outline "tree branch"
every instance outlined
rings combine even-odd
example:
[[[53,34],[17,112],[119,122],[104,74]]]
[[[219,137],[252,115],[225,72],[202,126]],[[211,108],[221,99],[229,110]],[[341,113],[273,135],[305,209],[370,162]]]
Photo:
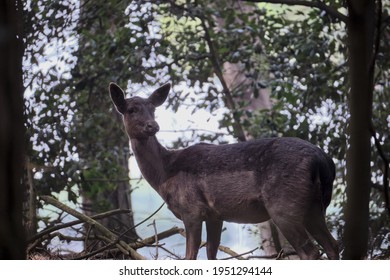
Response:
[[[225,98],[225,103],[228,108],[232,111],[233,119],[233,128],[237,138],[241,141],[246,141],[246,137],[242,126],[240,122],[240,118],[237,115],[236,105],[230,90],[223,76],[223,74],[219,59],[217,53],[214,48],[214,44],[213,43],[209,32],[209,28],[206,24],[204,17],[199,17],[203,29],[205,34],[205,39],[209,49],[211,57],[210,58],[212,64],[216,75],[220,81],[223,88]]]
[[[339,20],[345,23],[348,23],[349,18],[345,15],[334,8],[325,4],[324,2],[319,0],[315,1],[297,0],[240,0],[245,2],[260,3],[282,4],[283,4],[291,6],[295,5],[300,6],[304,6],[318,9],[324,11],[328,14],[334,18]]]

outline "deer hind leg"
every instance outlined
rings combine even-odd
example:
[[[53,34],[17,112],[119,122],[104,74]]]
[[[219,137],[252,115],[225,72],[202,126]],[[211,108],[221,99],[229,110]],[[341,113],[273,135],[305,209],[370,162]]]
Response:
[[[326,226],[325,217],[324,213],[319,206],[314,206],[308,213],[305,221],[306,229],[321,246],[322,246],[328,257],[330,259],[334,260],[339,259],[339,250],[337,242],[333,237]]]
[[[199,249],[201,243],[202,221],[194,221],[193,219],[189,219],[184,221],[184,224],[186,232],[186,259],[189,260],[195,260],[197,257]]]
[[[275,224],[291,245],[295,250],[299,257],[303,260],[318,259],[319,257],[319,251],[317,247],[313,243],[310,239],[307,233],[303,224],[297,221],[292,220],[292,217],[282,217],[278,216],[272,218]]]
[[[218,249],[220,242],[222,228],[223,222],[222,220],[207,220],[206,222],[207,238],[207,256],[209,260],[215,260],[217,255]]]

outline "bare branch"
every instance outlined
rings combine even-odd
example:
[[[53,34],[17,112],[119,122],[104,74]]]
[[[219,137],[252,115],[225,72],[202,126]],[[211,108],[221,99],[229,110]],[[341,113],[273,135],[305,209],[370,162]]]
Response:
[[[224,258],[221,260],[226,260],[236,258],[234,259],[244,260],[247,258],[242,257],[242,256],[253,253],[255,251],[259,248],[257,247],[249,251],[244,253],[238,254],[229,248],[224,246],[219,245],[219,250],[225,252],[227,254],[231,255],[231,257]]]
[[[168,253],[176,259],[179,260],[184,259],[166,248],[160,245],[160,248]]]
[[[132,248],[137,249],[150,245],[154,244],[154,243],[157,237],[157,240],[161,240],[167,238],[171,236],[179,233],[181,234],[184,230],[184,229],[176,227],[174,227],[170,229],[157,234],[147,238],[143,239],[143,240],[128,244],[132,247]]]
[[[199,16],[203,30],[205,34],[205,39],[209,49],[210,53],[210,59],[214,69],[216,75],[220,81],[223,88],[226,106],[232,111],[233,119],[233,127],[237,138],[241,141],[246,141],[246,136],[243,128],[240,122],[240,118],[236,116],[236,105],[230,90],[223,76],[222,68],[216,51],[215,52],[214,44],[212,40],[209,32],[209,28],[206,24],[205,18]]]

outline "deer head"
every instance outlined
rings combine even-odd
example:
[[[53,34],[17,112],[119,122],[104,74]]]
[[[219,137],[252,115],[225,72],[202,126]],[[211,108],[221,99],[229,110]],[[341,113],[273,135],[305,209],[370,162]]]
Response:
[[[134,97],[127,99],[126,100],[124,92],[120,87],[114,83],[110,83],[109,88],[111,98],[118,112],[123,115],[124,122],[126,131],[130,139],[146,139],[151,136],[154,136],[159,130],[159,126],[155,120],[154,111],[155,113],[155,108],[163,104],[166,99],[171,87],[171,84],[165,84],[153,92],[148,98]]]

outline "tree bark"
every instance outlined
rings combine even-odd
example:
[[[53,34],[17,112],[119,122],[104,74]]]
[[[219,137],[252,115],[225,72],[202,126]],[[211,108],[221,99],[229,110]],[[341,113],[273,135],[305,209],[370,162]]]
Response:
[[[22,5],[20,1],[7,0],[1,2],[0,7],[0,194],[0,259],[26,259],[25,250],[26,246],[24,232],[22,224],[22,200],[24,193],[24,189],[21,184],[21,179],[23,172],[24,140],[23,115],[23,92],[22,69],[23,46],[21,33],[22,17]]]
[[[37,203],[36,199],[37,199],[33,175],[33,167],[31,166],[29,158],[26,156],[25,170],[27,178],[28,185],[26,187],[26,192],[23,209],[24,215],[24,224],[27,241],[34,236],[37,232],[38,223],[37,222],[37,206],[36,208]]]
[[[350,81],[351,90],[349,96],[350,121],[349,126],[349,145],[346,156],[347,168],[347,203],[345,213],[345,219],[346,223],[345,227],[344,240],[345,248],[343,256],[344,259],[362,259],[366,257],[368,244],[369,208],[371,178],[370,167],[371,145],[370,127],[372,116],[373,72],[371,69],[371,65],[373,57],[375,26],[375,1],[371,0],[361,1],[355,1],[349,0],[348,2],[349,19],[347,28],[348,38]]]

